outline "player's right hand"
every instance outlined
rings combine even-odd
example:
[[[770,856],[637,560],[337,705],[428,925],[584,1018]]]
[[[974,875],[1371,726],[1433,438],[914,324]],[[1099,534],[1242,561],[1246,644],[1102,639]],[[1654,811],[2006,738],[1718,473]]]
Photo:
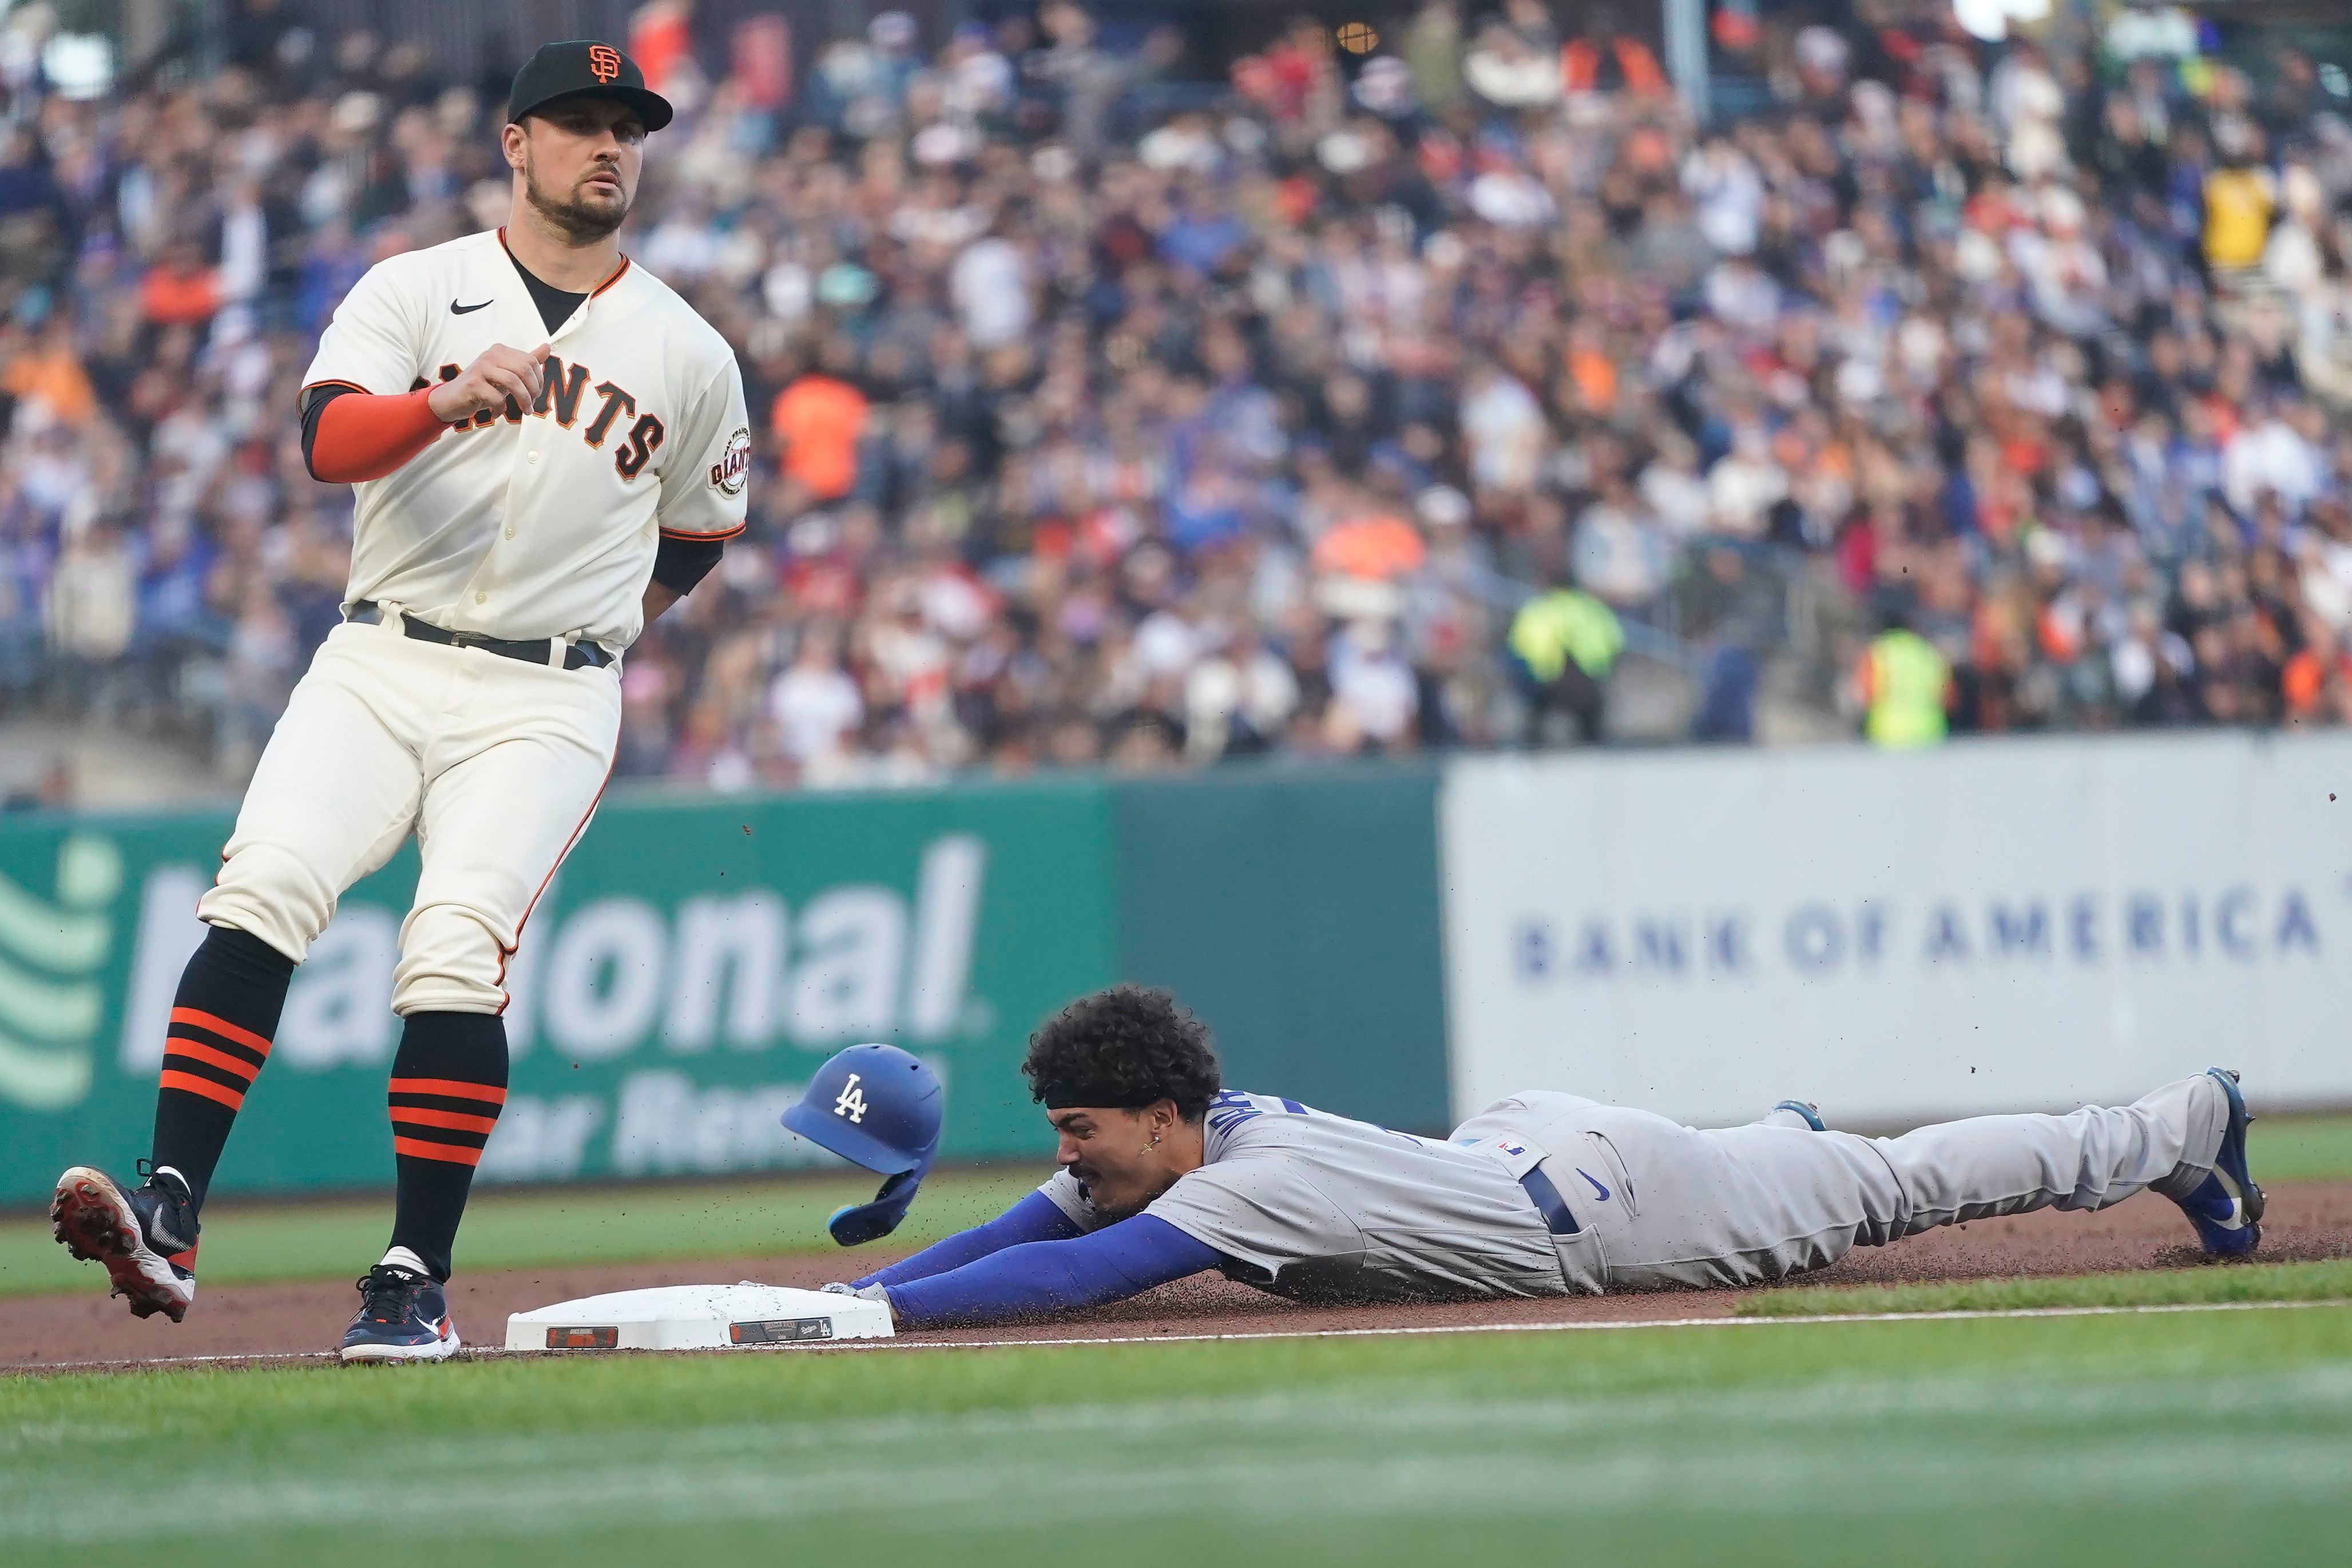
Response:
[[[489,347],[457,378],[440,383],[428,392],[427,404],[435,417],[454,424],[485,410],[503,412],[510,397],[520,409],[529,410],[539,396],[551,345],[544,342],[528,352],[501,344]]]

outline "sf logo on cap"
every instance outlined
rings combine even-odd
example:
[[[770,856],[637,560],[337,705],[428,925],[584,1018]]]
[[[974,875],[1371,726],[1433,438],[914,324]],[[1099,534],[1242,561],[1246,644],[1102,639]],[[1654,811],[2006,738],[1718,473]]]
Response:
[[[607,45],[595,44],[588,50],[588,62],[591,72],[600,83],[608,83],[619,77],[621,67],[621,57],[617,50]]]

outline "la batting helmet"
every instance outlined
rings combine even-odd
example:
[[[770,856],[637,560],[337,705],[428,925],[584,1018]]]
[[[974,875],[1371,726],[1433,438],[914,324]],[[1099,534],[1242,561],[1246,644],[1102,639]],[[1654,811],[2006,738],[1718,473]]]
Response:
[[[849,1046],[817,1069],[801,1100],[782,1113],[783,1125],[803,1137],[887,1178],[873,1202],[837,1210],[827,1222],[830,1234],[842,1246],[856,1246],[890,1234],[901,1220],[935,1157],[943,1119],[944,1088],[931,1069],[909,1052],[885,1043]]]

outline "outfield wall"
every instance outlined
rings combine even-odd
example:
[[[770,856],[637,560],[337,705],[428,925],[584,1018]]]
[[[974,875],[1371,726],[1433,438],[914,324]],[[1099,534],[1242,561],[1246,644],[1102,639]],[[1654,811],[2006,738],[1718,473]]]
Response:
[[[1118,785],[1114,797],[1121,977],[1170,988],[1214,1026],[1230,1082],[1409,1130],[1447,1131],[1444,1009],[1434,810],[1440,771],[1433,766],[1392,765],[1260,771]]]
[[[1052,1141],[1016,1071],[1029,1029],[1063,1001],[1125,975],[1177,986],[1216,1027],[1235,1082],[1278,1083],[1411,1126],[1444,1124],[1444,1033],[1433,856],[1433,769],[1257,769],[1191,785],[1128,784],[1090,778],[939,790],[748,798],[622,796],[606,803],[534,911],[508,977],[511,1093],[481,1170],[493,1182],[701,1175],[835,1163],[779,1125],[813,1067],[845,1042],[888,1039],[931,1060],[949,1083],[946,1158],[1047,1155]],[[229,814],[0,821],[0,1205],[42,1200],[64,1164],[96,1160],[122,1169],[145,1150],[166,1019],[180,971],[202,934],[194,906],[216,870]],[[276,1192],[376,1186],[392,1169],[383,1090],[400,1027],[388,1009],[398,927],[416,882],[414,847],[352,890],[294,980],[270,1061],[247,1100],[215,1189]]]
[[[1892,1123],[2116,1097],[2217,1061],[2242,1065],[2269,1104],[2352,1105],[2352,1060],[2336,1017],[2352,989],[2352,738],[2201,737],[1980,742],[1905,758],[1851,748],[1463,758],[1444,766],[1252,767],[1165,781],[1087,778],[925,791],[722,798],[625,795],[607,803],[536,909],[509,975],[513,1091],[482,1172],[503,1182],[725,1174],[830,1161],[777,1124],[814,1066],[844,1042],[885,1038],[932,1060],[950,1083],[946,1157],[1040,1156],[1051,1144],[1016,1072],[1028,1029],[1069,997],[1122,977],[1172,987],[1214,1027],[1234,1083],[1427,1132],[1517,1088],[1560,1087],[1704,1123],[1745,1120],[1788,1094],[1818,1099],[1848,1124]],[[0,1205],[37,1202],[67,1162],[129,1163],[144,1150],[166,1014],[230,818],[214,814],[0,820]],[[289,1191],[378,1186],[391,1168],[382,1088],[399,1029],[387,1008],[398,926],[416,878],[413,849],[353,889],[293,984],[279,1036],[218,1177],[221,1190]]]
[[[2219,736],[1981,741],[1898,756],[1855,747],[1465,760],[1448,770],[1441,810],[1454,1107],[1462,1114],[1523,1086],[1556,1086],[1703,1123],[1747,1120],[1787,1095],[1816,1099],[1849,1123],[1891,1123],[2119,1098],[2216,1062],[2240,1066],[2270,1104],[2352,1103],[2344,1010],[2352,991],[2352,738]]]
[[[752,1171],[824,1159],[777,1121],[815,1063],[844,1042],[893,1039],[935,1061],[950,1082],[948,1147],[970,1157],[1038,1149],[1034,1113],[1009,1091],[1027,1030],[1037,1014],[1113,976],[1109,803],[1098,785],[1079,782],[919,794],[610,802],[533,911],[509,977],[511,1093],[482,1171],[493,1181]],[[230,826],[226,815],[10,826],[0,841],[0,1201],[37,1197],[70,1158],[127,1165],[144,1146],[167,1015],[179,972],[202,933],[193,914]],[[226,1191],[349,1187],[383,1183],[391,1168],[383,1087],[400,1028],[388,1008],[398,928],[416,881],[414,846],[353,889],[295,977],[270,1061],[247,1100],[217,1185]]]

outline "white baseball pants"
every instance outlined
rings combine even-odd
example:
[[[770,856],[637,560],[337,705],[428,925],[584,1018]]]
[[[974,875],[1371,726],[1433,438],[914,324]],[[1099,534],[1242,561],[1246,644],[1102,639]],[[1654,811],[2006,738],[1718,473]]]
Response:
[[[328,923],[343,891],[385,862],[413,830],[423,862],[415,901],[400,930],[392,1008],[400,1015],[425,1010],[499,1013],[505,1006],[504,972],[531,906],[592,814],[614,759],[621,709],[617,665],[567,670],[406,638],[390,615],[383,624],[343,623],[331,633],[292,694],[249,784],[216,882],[197,908],[202,920],[250,932],[299,963]]]
[[[1992,1115],[1933,1125],[1891,1139],[1762,1124],[1702,1132],[1643,1111],[1610,1107],[1573,1095],[1531,1091],[1488,1107],[1454,1135],[1517,1134],[1547,1154],[1541,1164],[1583,1229],[1560,1242],[1564,1270],[1575,1290],[1749,1285],[1829,1265],[1857,1245],[1873,1246],[1947,1224],[2046,1207],[2098,1210],[2149,1187],[2171,1196],[2189,1192],[2210,1170],[2228,1125],[2228,1100],[2218,1082],[2204,1074],[2161,1087],[2126,1107],[2086,1107],[2065,1115]]]

